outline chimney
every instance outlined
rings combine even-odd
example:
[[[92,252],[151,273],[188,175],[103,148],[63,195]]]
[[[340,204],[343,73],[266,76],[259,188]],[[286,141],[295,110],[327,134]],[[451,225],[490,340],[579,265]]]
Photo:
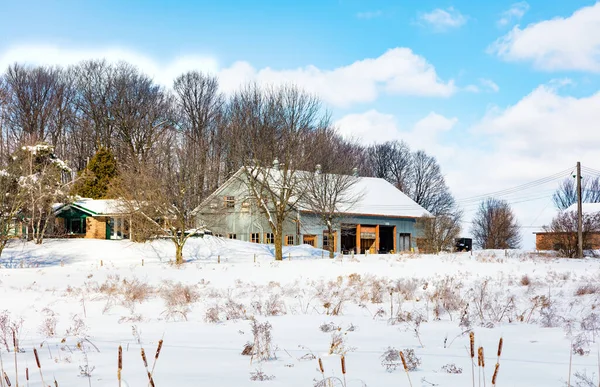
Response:
[[[358,168],[356,168],[356,167],[352,169],[352,176],[357,177],[359,177]]]
[[[279,166],[280,166],[278,159],[275,159],[273,162],[273,169],[275,170],[279,170]]]
[[[321,164],[317,164],[316,166],[315,173],[317,174],[321,174],[322,170],[322,168]]]

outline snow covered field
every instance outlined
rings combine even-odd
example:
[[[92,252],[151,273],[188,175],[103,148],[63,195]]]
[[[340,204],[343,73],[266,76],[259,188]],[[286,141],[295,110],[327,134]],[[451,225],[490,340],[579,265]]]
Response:
[[[312,386],[323,378],[315,358],[321,356],[326,376],[342,377],[339,354],[345,353],[347,386],[408,386],[408,380],[398,360],[382,366],[382,356],[389,346],[399,350],[413,349],[421,364],[410,375],[413,386],[472,386],[468,330],[474,329],[476,345],[485,347],[485,384],[490,387],[499,337],[504,340],[497,386],[565,386],[569,373],[569,357],[573,347],[572,373],[585,374],[598,385],[598,345],[595,338],[600,332],[600,260],[564,260],[520,252],[488,251],[433,256],[421,255],[376,255],[323,259],[321,250],[303,246],[286,249],[284,262],[274,262],[271,247],[209,237],[189,240],[184,252],[188,262],[179,269],[168,262],[175,252],[168,240],[141,245],[123,241],[83,240],[48,240],[41,246],[14,242],[0,256],[0,349],[5,371],[15,386],[14,354],[9,326],[17,324],[21,350],[18,355],[19,383],[25,385],[25,367],[29,368],[31,387],[41,385],[32,349],[38,350],[46,385],[58,380],[58,386],[117,386],[117,347],[123,346],[123,386],[147,386],[146,372],[139,351],[144,346],[151,366],[159,338],[165,340],[154,374],[155,386]],[[259,324],[271,324],[272,359],[264,362],[241,353],[247,343],[253,343],[252,318]],[[268,381],[250,381],[257,372],[274,378]],[[445,372],[452,364],[463,373]],[[475,369],[475,383],[479,386],[479,369]],[[572,376],[571,385],[582,380]]]

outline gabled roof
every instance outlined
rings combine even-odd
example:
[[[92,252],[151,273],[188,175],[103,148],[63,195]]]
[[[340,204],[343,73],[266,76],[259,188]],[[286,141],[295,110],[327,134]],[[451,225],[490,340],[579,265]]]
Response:
[[[357,202],[349,208],[343,210],[342,212],[346,214],[367,215],[374,215],[388,217],[412,217],[414,218],[431,215],[427,210],[418,204],[397,188],[386,180],[380,178],[366,177],[358,177],[356,182],[352,187],[352,191],[349,196],[359,196],[360,198]]]
[[[127,213],[122,207],[118,199],[97,199],[81,198],[71,203],[63,204],[56,204],[54,207],[54,213],[57,215],[71,208],[81,211],[91,216],[120,215]]]
[[[370,215],[388,217],[404,217],[415,218],[432,215],[427,210],[418,204],[386,180],[380,178],[366,177],[358,177],[356,182],[352,187],[352,191],[346,196],[359,198],[356,203],[346,208],[341,208],[340,213],[348,215],[366,216]],[[241,167],[233,176],[224,183],[195,209],[194,214],[198,211],[226,189],[235,179],[239,179],[243,169]],[[301,174],[307,174],[313,172],[297,171]],[[300,208],[300,211],[310,212],[310,211]],[[273,170],[270,170],[269,175],[273,176]]]

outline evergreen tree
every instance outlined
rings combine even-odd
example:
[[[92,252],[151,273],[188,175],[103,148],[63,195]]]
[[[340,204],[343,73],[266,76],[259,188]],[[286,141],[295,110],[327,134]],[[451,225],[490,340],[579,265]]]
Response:
[[[85,170],[81,172],[78,182],[74,188],[73,194],[88,198],[99,199],[107,198],[109,185],[112,179],[118,175],[117,162],[111,151],[106,148],[100,148],[89,162]]]

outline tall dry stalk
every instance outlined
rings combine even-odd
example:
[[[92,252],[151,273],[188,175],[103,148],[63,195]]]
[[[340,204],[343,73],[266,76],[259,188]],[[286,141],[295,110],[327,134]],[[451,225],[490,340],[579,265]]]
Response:
[[[469,335],[470,339],[470,353],[472,369],[472,386],[475,387],[475,374],[474,370],[475,366],[474,367],[475,347],[475,336],[473,331],[471,331]]]
[[[499,363],[496,363],[492,379],[492,386],[496,386],[497,377],[499,369]]]
[[[482,373],[481,369],[482,363],[481,354],[478,350],[478,365],[477,363],[478,371],[478,386],[481,387],[481,377]]]
[[[36,347],[33,350],[36,362],[36,364],[39,370],[40,376],[42,383],[43,386],[47,386],[47,385],[44,381],[41,365]]]
[[[148,378],[149,384],[152,386],[154,386],[154,382],[153,381],[152,376],[148,368],[148,364],[147,359],[144,348],[142,346],[141,351],[141,355],[144,365]]]
[[[484,351],[483,347],[479,347],[478,350],[478,359],[481,369],[481,371],[483,375],[483,386],[485,387],[486,383],[485,378],[485,362]]]
[[[573,349],[572,342],[571,343],[570,350],[569,367],[568,378],[567,387],[571,387],[570,381],[571,377],[572,369],[572,358],[573,352],[572,347]]]
[[[11,387],[11,383],[9,378],[7,374],[5,373],[7,372],[3,372],[3,376],[7,386],[10,387]]]
[[[27,366],[26,368],[26,372],[25,374],[27,387],[29,387],[29,370]]]
[[[2,357],[2,352],[0,349],[0,374],[4,374],[4,369]],[[5,383],[3,378],[2,375],[0,375],[0,387],[5,387]]]
[[[154,373],[155,367],[161,351],[163,343],[163,339],[159,340],[156,352],[153,363],[152,369],[149,378],[149,384],[147,384],[151,387],[154,387],[153,375]]]
[[[15,329],[13,329],[12,332],[13,339],[14,355],[15,378],[15,387],[19,387],[18,374],[18,359],[17,361],[18,345]]]
[[[399,353],[403,366],[409,382],[410,387],[412,387],[412,383],[410,378],[409,371],[405,358],[404,354],[401,350]]]
[[[343,377],[344,385],[345,386],[347,385],[346,378],[346,370],[345,357],[343,354],[341,357],[341,365]]]
[[[118,376],[118,383],[119,387],[121,387],[122,383],[122,377],[121,379],[122,369],[122,346],[120,345],[118,349]]]

